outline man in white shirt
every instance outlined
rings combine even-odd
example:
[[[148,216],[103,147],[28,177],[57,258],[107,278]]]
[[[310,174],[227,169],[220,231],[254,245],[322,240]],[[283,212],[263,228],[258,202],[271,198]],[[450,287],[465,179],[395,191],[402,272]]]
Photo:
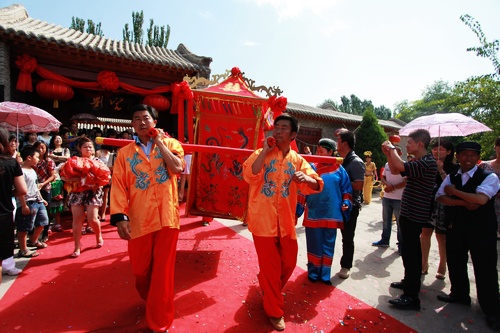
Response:
[[[500,331],[500,312],[499,289],[497,266],[497,225],[494,207],[494,199],[496,194],[500,189],[498,177],[494,174],[477,167],[480,156],[481,146],[474,142],[464,142],[456,146],[457,158],[460,164],[460,169],[455,173],[450,173],[443,182],[436,195],[437,201],[445,205],[445,217],[448,227],[446,235],[446,241],[447,261],[451,286],[450,295],[437,295],[438,299],[445,302],[470,305],[471,301],[469,294],[470,288],[467,267],[468,256],[469,252],[473,263],[477,290],[477,298],[482,310],[485,314],[488,326],[495,331]]]

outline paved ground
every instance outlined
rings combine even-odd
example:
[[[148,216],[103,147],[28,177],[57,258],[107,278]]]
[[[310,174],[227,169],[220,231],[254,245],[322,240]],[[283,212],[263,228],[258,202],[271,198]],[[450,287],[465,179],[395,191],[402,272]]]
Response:
[[[462,305],[448,304],[438,301],[436,297],[438,294],[449,293],[450,284],[447,275],[444,281],[435,278],[438,262],[437,241],[433,235],[429,263],[429,274],[422,277],[423,282],[420,296],[422,309],[418,311],[405,311],[392,308],[386,301],[400,294],[400,290],[389,288],[390,282],[402,280],[404,270],[401,257],[397,254],[396,239],[396,228],[394,224],[390,248],[379,248],[371,246],[372,242],[380,240],[382,227],[381,216],[382,208],[378,193],[374,193],[374,199],[370,205],[363,206],[358,221],[355,239],[355,247],[354,266],[348,279],[340,279],[337,274],[340,269],[340,258],[342,253],[340,232],[338,233],[334,257],[334,263],[332,271],[336,273],[332,278],[333,285],[368,304],[394,317],[419,332],[431,333],[452,332],[491,332],[487,326],[483,315],[477,302],[475,282],[471,262],[469,266],[471,286],[472,307]],[[298,266],[307,271],[307,263],[305,233],[304,227],[300,226],[297,230],[299,237],[299,251]],[[251,239],[250,232],[237,221],[229,220],[221,220],[226,226]]]
[[[477,302],[472,266],[469,262],[469,268],[471,283],[471,295],[473,302],[472,307],[442,303],[436,299],[436,295],[443,293],[449,293],[449,281],[447,277],[444,281],[435,279],[438,260],[437,243],[433,235],[429,264],[429,274],[423,277],[421,296],[422,309],[418,311],[404,311],[395,309],[388,305],[387,300],[398,295],[400,291],[389,288],[390,282],[399,281],[403,276],[403,267],[401,257],[397,254],[395,225],[391,239],[391,246],[387,248],[371,247],[371,243],[380,239],[382,226],[381,219],[381,201],[374,192],[374,199],[370,205],[364,206],[358,219],[355,241],[356,247],[354,263],[350,278],[345,280],[340,278],[335,274],[332,278],[333,285],[338,288],[358,298],[362,301],[394,317],[419,332],[433,333],[450,332],[490,332]],[[299,252],[298,265],[305,270],[307,261],[306,253],[305,232],[303,226],[297,227],[299,238]],[[251,239],[250,233],[239,221],[229,220],[218,220],[245,237]],[[339,231],[335,250],[333,272],[340,271],[341,235]],[[0,286],[0,300],[15,278],[4,275],[3,282]],[[17,268],[23,268],[29,259],[16,259]]]

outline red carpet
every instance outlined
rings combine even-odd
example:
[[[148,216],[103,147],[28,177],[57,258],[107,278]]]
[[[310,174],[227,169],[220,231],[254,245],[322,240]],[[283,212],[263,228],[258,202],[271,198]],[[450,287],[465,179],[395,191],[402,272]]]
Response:
[[[52,235],[50,247],[41,251],[40,256],[31,260],[24,271],[0,301],[0,332],[149,332],[144,321],[144,304],[135,291],[134,280],[131,275],[126,250],[126,242],[119,239],[114,228],[105,223],[103,227],[104,248],[94,250],[95,240],[93,233],[83,236],[83,251],[79,258],[70,260],[69,255],[74,248],[70,230]],[[201,218],[183,218],[178,247],[176,274],[175,321],[169,332],[271,332],[272,328],[263,312],[261,293],[256,276],[258,269],[253,243],[214,220],[208,227],[201,226]],[[288,332],[413,332],[400,322],[338,289],[321,284],[312,284],[307,279],[307,273],[298,267],[285,289],[285,318]]]

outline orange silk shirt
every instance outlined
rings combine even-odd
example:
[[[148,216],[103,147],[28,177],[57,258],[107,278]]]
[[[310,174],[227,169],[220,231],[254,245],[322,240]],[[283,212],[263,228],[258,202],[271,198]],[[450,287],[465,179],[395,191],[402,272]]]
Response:
[[[110,193],[110,214],[126,214],[130,220],[131,234],[133,239],[161,229],[165,227],[180,229],[180,212],[179,214],[177,175],[166,169],[165,164],[158,148],[153,144],[149,159],[139,145],[134,142],[119,150],[113,169],[112,180],[112,187]],[[162,139],[166,147],[183,161],[184,152],[180,143],[172,138]]]
[[[319,175],[313,170],[308,162],[292,149],[284,158],[280,149],[275,148],[266,155],[263,169],[256,176],[252,172],[252,165],[262,150],[257,150],[243,163],[243,177],[249,184],[249,198],[246,219],[249,231],[257,236],[266,237],[280,237],[289,236],[293,239],[297,239],[295,227],[296,217],[297,194],[299,190],[305,195],[322,191],[324,184]],[[296,171],[301,171],[305,174],[317,180],[320,186],[319,190],[313,190],[304,183],[300,184],[293,181],[292,177]]]

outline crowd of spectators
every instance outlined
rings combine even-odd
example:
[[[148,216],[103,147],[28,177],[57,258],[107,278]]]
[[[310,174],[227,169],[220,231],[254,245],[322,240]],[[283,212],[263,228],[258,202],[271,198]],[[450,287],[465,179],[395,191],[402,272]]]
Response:
[[[110,168],[119,147],[105,145],[101,146],[95,142],[97,137],[105,137],[121,139],[133,139],[133,130],[128,130],[118,133],[113,127],[102,130],[99,126],[89,129],[78,128],[78,123],[74,122],[70,126],[62,125],[57,132],[29,133],[9,133],[9,150],[10,156],[14,157],[21,166],[25,163],[22,152],[30,148],[34,149],[37,153],[37,161],[34,165],[29,167],[33,169],[36,175],[37,193],[45,207],[47,218],[47,223],[43,225],[36,241],[33,237],[34,227],[27,235],[27,246],[35,244],[38,249],[48,247],[47,242],[52,233],[63,231],[63,226],[61,222],[61,214],[72,214],[68,202],[68,193],[64,188],[64,181],[59,174],[60,167],[72,156],[82,156],[77,148],[80,141],[90,139],[95,147],[94,158],[98,159]],[[98,210],[98,220],[102,222],[106,221],[106,213],[109,203],[108,198],[110,190],[110,185],[103,187],[103,201]],[[4,274],[16,275],[21,272],[14,267],[4,270]],[[82,228],[82,234],[95,232],[87,222]],[[24,255],[37,253],[35,251],[27,250],[23,247]],[[27,156],[31,159],[33,154],[29,153]],[[20,204],[14,204],[15,210]]]

